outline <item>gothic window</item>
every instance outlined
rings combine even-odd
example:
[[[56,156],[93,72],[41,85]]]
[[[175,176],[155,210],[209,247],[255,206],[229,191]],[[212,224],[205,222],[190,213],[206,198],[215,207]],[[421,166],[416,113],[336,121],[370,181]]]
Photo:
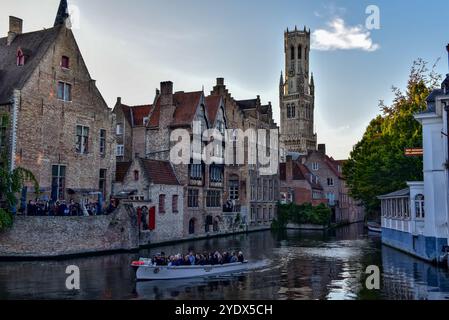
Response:
[[[301,60],[302,58],[302,47],[303,46],[299,45],[298,50],[298,59]]]
[[[22,51],[22,50],[19,49],[17,52],[17,62],[16,60],[17,66],[23,66],[25,63],[25,56]]]
[[[291,50],[291,60],[295,60],[295,49],[292,45]]]
[[[292,105],[291,108],[291,118],[295,118],[296,116],[296,109],[295,105]]]
[[[291,118],[291,107],[289,103],[287,106],[287,118]]]

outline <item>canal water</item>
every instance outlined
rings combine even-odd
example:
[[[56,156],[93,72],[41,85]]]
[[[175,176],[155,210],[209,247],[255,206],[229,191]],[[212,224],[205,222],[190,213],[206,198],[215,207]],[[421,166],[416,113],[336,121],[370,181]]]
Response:
[[[379,235],[366,233],[362,224],[357,224],[324,233],[320,232],[291,231],[277,232],[269,231],[189,242],[146,250],[131,254],[119,254],[58,261],[12,262],[0,262],[0,299],[185,299],[205,300],[210,299],[277,300],[294,299],[302,300],[319,299],[333,300],[372,299],[449,299],[449,273],[390,248],[381,245]],[[262,267],[244,274],[235,276],[226,276],[210,279],[145,282],[136,283],[134,272],[129,266],[131,261],[143,256],[148,256],[163,251],[167,254],[190,251],[200,252],[218,250],[242,250],[248,260],[260,262]],[[68,265],[79,266],[81,290],[74,292],[67,290],[65,286],[66,277],[65,270]],[[365,269],[372,265],[379,266],[381,273],[380,290],[367,290],[365,284]]]

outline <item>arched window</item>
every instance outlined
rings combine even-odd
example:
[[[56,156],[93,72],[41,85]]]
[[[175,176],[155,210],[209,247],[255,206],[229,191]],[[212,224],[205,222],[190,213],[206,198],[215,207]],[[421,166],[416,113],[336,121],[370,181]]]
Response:
[[[416,218],[419,219],[423,219],[425,218],[424,201],[425,200],[424,195],[420,194],[417,194],[415,198],[415,204]]]
[[[24,66],[25,62],[25,56],[22,50],[20,49],[18,49],[17,54],[16,60],[17,66]]]
[[[291,60],[295,60],[295,49],[292,45],[291,50]]]
[[[287,106],[287,118],[291,118],[291,107],[289,103]]]
[[[296,109],[295,105],[292,105],[291,108],[291,118],[295,118],[296,116]]]
[[[298,59],[301,60],[302,58],[302,47],[303,46],[299,45],[298,50]]]

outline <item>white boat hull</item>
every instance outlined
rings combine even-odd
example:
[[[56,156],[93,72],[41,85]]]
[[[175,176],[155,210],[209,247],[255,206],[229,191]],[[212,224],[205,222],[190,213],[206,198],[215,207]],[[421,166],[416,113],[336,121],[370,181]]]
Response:
[[[237,273],[245,271],[248,269],[248,262],[243,263],[233,263],[221,265],[195,266],[178,266],[174,267],[145,265],[139,266],[136,272],[136,276],[137,280],[160,280],[183,279],[214,276],[222,274]]]
[[[382,233],[382,229],[380,225],[376,223],[368,223],[367,227],[369,231],[378,233]]]

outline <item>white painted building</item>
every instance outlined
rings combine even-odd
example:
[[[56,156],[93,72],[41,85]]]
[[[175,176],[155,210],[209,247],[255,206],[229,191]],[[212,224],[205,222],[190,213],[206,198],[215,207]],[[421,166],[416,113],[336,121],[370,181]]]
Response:
[[[449,168],[448,138],[449,129],[448,125],[449,113],[449,73],[442,84],[441,89],[434,90],[427,99],[427,110],[414,117],[423,125],[423,144],[424,156],[423,160],[424,182],[409,182],[407,189],[379,197],[382,202],[382,238],[384,243],[429,261],[436,261],[440,262],[448,256],[446,254],[449,236]],[[447,48],[449,54],[449,44]]]

